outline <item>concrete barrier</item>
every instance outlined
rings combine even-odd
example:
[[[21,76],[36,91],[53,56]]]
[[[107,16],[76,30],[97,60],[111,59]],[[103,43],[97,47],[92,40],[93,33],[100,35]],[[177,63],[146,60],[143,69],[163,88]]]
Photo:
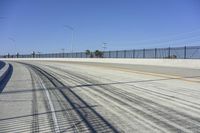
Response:
[[[0,61],[0,70],[5,66],[5,62],[4,61]]]
[[[88,62],[105,63],[113,63],[124,64],[141,65],[148,65],[157,66],[174,67],[189,68],[196,69],[200,69],[200,59],[137,59],[119,58],[18,58],[14,59],[3,59],[1,60],[19,61],[27,60],[38,61],[62,61],[79,62]]]
[[[9,72],[11,68],[10,64],[6,63],[5,63],[4,67],[1,69],[0,70],[0,84]]]

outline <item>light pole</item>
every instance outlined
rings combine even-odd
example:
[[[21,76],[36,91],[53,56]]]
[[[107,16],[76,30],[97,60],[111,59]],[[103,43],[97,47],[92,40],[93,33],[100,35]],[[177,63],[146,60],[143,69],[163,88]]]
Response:
[[[107,43],[103,42],[102,49],[103,47],[103,51],[105,51],[107,47],[106,46]]]
[[[74,28],[68,25],[64,25],[64,27],[69,28],[67,29],[71,30],[71,56],[73,56],[73,46],[74,32]]]
[[[12,37],[8,37],[8,38],[13,44],[13,51],[14,53],[17,52],[16,47],[16,42],[15,44],[16,40]]]

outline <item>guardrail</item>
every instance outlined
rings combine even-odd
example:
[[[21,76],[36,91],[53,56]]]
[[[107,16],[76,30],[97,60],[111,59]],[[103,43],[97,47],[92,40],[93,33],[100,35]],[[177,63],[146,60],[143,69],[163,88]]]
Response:
[[[103,51],[102,54],[101,58],[168,58],[187,59],[200,59],[200,46],[186,46],[184,47],[175,47],[161,48],[143,49],[124,50],[110,51]],[[0,56],[2,58],[96,58],[95,53],[93,52],[89,55],[84,52],[75,52],[73,53],[56,53],[38,54],[26,54],[22,55],[18,54],[16,55],[8,55]]]

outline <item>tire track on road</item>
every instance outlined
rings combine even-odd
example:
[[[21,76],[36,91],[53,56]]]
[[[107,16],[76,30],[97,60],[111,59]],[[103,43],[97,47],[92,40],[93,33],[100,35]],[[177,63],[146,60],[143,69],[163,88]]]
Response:
[[[108,88],[102,85],[101,88],[114,94],[115,95],[119,96],[124,99],[126,99],[137,104],[142,105],[143,108],[146,108],[155,114],[156,114],[163,117],[167,120],[173,121],[174,123],[175,124],[170,123],[176,127],[173,128],[178,128],[184,131],[188,132],[193,130],[188,130],[188,128],[193,127],[195,124],[197,129],[198,128],[200,120],[200,119],[192,117],[172,109],[168,108],[157,103],[156,103],[144,98],[137,95],[134,95],[130,96],[126,94],[123,94],[124,92],[119,93],[119,88],[114,88],[110,86]],[[82,85],[84,80],[86,84],[98,84],[100,83],[91,79],[90,79],[84,75],[77,74],[71,73],[68,71],[66,71],[58,69],[61,71],[66,73],[66,74],[74,76],[73,78],[76,77],[74,80],[77,82],[81,83]],[[102,94],[107,95],[107,97],[111,97],[115,100],[118,100],[118,102],[122,102],[122,104],[127,104],[118,99],[114,98],[112,95],[109,95],[103,91],[99,90],[98,91]],[[167,116],[170,114],[167,114],[161,111],[154,107],[152,106],[155,106],[161,109],[169,111],[172,116]],[[188,118],[186,119],[189,120],[189,122],[185,121],[187,120],[185,119],[177,118],[177,116],[180,116],[184,118]],[[94,89],[96,91],[98,90],[91,86],[87,86]],[[141,112],[141,110],[136,110],[136,112]],[[187,124],[190,126],[186,127],[185,127]],[[82,81],[80,82],[78,81],[80,81],[80,78]],[[114,89],[116,91],[113,91]],[[129,97],[129,99],[126,98]],[[151,117],[149,116],[148,116],[149,118]],[[127,105],[130,106],[132,105]],[[175,117],[176,119],[173,118]],[[141,87],[140,89],[142,89]],[[110,91],[111,89],[112,91]],[[143,113],[145,113],[144,111]],[[153,119],[152,117],[151,119]],[[184,126],[185,128],[183,128]],[[77,76],[78,75],[80,76]],[[141,102],[142,101],[144,102]]]
[[[61,82],[56,78],[49,73],[50,72],[45,71],[42,69],[38,67],[31,65],[29,65],[31,68],[37,71],[43,76],[47,78],[55,87],[58,87],[58,91],[59,90],[62,95],[67,101],[75,110],[76,112],[81,118],[85,123],[92,133],[93,132],[119,132],[99,114],[93,109],[75,93]],[[62,86],[67,89],[64,90],[60,89],[59,88],[60,86]],[[88,107],[86,108],[80,108],[80,106],[83,107]]]
[[[32,124],[32,128],[31,128],[33,133],[39,132],[39,127],[38,114],[37,116],[38,112],[38,107],[36,90],[36,86],[35,83],[36,85],[35,81],[36,81],[34,76],[32,70],[28,69],[31,76],[32,86],[33,87],[32,92],[32,100],[33,98],[32,103],[32,111],[33,117]]]

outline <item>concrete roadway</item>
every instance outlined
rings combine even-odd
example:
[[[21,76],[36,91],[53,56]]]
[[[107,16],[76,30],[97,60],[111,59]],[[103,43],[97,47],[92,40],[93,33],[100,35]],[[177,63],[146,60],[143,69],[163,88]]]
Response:
[[[60,62],[40,61],[23,61],[23,63],[15,62],[10,62],[13,66],[13,73],[10,80],[0,95],[0,133],[11,132],[153,132],[200,132],[200,71],[196,69],[177,68],[134,65],[111,64],[101,63]]]

